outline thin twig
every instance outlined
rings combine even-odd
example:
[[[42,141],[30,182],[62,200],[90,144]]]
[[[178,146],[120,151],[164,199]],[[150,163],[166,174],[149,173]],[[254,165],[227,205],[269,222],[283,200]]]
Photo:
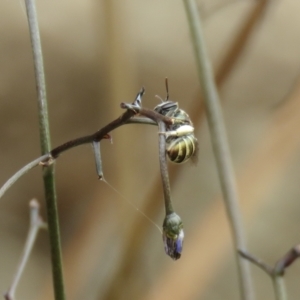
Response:
[[[270,266],[260,259],[252,255],[251,254],[241,250],[238,250],[239,254],[244,258],[251,262],[260,268],[264,271],[271,276],[273,276],[273,267]]]
[[[18,171],[11,177],[10,177],[0,189],[0,198],[4,195],[7,190],[20,178],[30,170],[41,163],[42,162],[49,159],[51,155],[47,154],[40,157],[29,163],[22,168]]]
[[[292,248],[280,259],[278,261],[275,265],[274,269],[274,273],[279,275],[283,275],[285,271],[285,269],[291,265],[294,261],[300,257],[300,245],[297,245]]]
[[[274,291],[275,296],[276,300],[288,300],[285,284],[283,275],[286,268],[296,260],[299,256],[299,245],[294,247],[276,263],[274,267],[270,266],[260,259],[244,251],[240,250],[238,251],[241,256],[254,264],[260,268],[268,274],[271,278],[273,283]]]
[[[39,112],[39,125],[41,149],[42,155],[50,152],[51,147],[47,105],[46,92],[46,88],[44,71],[42,51],[37,14],[34,0],[25,0],[27,14],[33,55],[35,74]],[[49,230],[49,235],[51,252],[53,281],[55,298],[57,300],[65,300],[65,293],[63,275],[62,264],[61,247],[59,225],[56,198],[56,194],[53,165],[44,168],[43,174],[44,186],[47,210],[47,215]]]
[[[167,162],[166,153],[166,139],[165,135],[161,134],[159,134],[159,151],[160,169],[163,188],[165,207],[165,211],[166,215],[170,215],[170,214],[174,213],[174,211],[171,199],[171,192],[169,179]],[[164,122],[159,122],[158,124],[159,128],[159,132],[165,132],[166,130],[166,126]]]
[[[181,122],[183,121],[161,115],[153,110],[147,108],[143,108],[127,103],[121,103],[121,108],[128,110],[118,118],[108,124],[93,134],[75,139],[67,142],[57,147],[50,151],[52,158],[55,159],[62,153],[72,148],[95,141],[99,141],[107,137],[107,134],[119,127],[123,125],[131,123],[135,123],[140,124],[140,123],[153,125],[153,121],[156,125],[160,121],[161,121],[167,124],[173,124],[177,122]],[[144,120],[141,118],[132,117],[137,114],[147,117]],[[153,120],[150,123],[149,119]]]
[[[42,219],[40,215],[40,208],[39,204],[36,199],[31,200],[29,205],[30,209],[30,225],[29,230],[21,258],[15,274],[10,287],[4,296],[6,300],[15,300],[15,292],[27,262],[30,255],[37,236],[39,230],[47,227],[47,226]]]
[[[50,151],[52,157],[55,159],[62,153],[70,149],[84,144],[91,143],[94,141],[99,141],[105,137],[109,133],[122,125],[126,124],[126,123],[135,113],[134,111],[128,110],[124,113],[118,118],[114,120],[93,134],[75,139],[67,142],[57,147]]]
[[[96,140],[101,140],[101,138],[107,138],[107,134],[113,130],[123,125],[128,124],[136,124],[157,125],[157,123],[151,119],[146,117],[131,117],[136,113],[132,111],[127,111],[118,118],[102,128],[95,133],[94,134],[75,139],[65,143],[55,148],[48,154],[42,156],[27,164],[18,171],[4,183],[4,184],[0,189],[0,198],[4,195],[7,190],[20,178],[33,168],[38,165],[44,165],[48,166],[54,162],[54,160],[58,158],[59,154],[72,148],[88,143],[92,143]],[[146,115],[150,110],[145,109]],[[158,114],[154,112],[153,116],[157,116]],[[170,121],[170,119],[168,118],[165,120]],[[141,108],[141,113],[143,110]]]
[[[246,250],[246,244],[242,221],[238,203],[238,199],[234,173],[230,155],[226,132],[225,128],[217,89],[214,81],[213,74],[206,48],[202,27],[195,0],[183,0],[188,18],[195,54],[200,82],[203,91],[206,110],[212,143],[217,165],[220,180],[228,217],[232,231],[235,248],[238,249]],[[240,288],[242,299],[249,300],[254,298],[254,294],[249,264],[236,253],[236,258],[238,266],[240,283]]]
[[[134,117],[130,119],[129,119],[127,123],[125,124],[139,124],[156,125],[157,127],[157,123],[150,119],[145,117]]]
[[[163,188],[165,208],[165,216],[163,224],[163,236],[164,246],[166,254],[170,256],[174,260],[180,259],[181,255],[184,237],[183,224],[180,216],[176,214],[173,208],[171,197],[171,192],[169,178],[167,161],[166,154],[166,138],[164,134],[159,134],[159,153],[160,169]],[[158,121],[159,132],[161,133],[166,131],[166,125],[163,121]]]

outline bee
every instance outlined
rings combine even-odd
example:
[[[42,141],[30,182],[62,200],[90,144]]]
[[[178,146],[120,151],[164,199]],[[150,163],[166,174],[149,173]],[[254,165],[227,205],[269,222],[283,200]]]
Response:
[[[180,109],[178,103],[170,100],[169,99],[168,82],[166,78],[166,86],[167,96],[165,100],[154,108],[155,111],[165,116],[177,119],[182,121],[181,123],[177,123],[167,126],[166,132],[159,132],[159,134],[164,134],[166,137],[166,151],[169,158],[171,162],[176,163],[182,163],[186,161],[190,158],[195,157],[197,150],[197,140],[194,135],[194,128],[191,120],[188,114],[184,110]]]

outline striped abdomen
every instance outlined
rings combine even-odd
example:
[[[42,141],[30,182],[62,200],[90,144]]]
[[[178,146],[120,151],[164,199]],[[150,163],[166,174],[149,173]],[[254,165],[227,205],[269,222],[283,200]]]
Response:
[[[167,154],[170,160],[175,163],[181,163],[187,160],[193,156],[195,154],[196,150],[196,145],[197,141],[193,134],[189,134],[191,135],[186,135],[178,137],[168,137],[166,141],[167,143]]]

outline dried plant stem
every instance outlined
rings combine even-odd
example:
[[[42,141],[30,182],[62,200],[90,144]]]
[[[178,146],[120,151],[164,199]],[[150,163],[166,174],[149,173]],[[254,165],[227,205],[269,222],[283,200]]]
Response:
[[[129,124],[136,124],[157,125],[157,123],[150,119],[145,117],[135,117],[131,118],[133,112],[129,111],[124,113],[121,117],[111,122],[106,126],[105,126],[94,134],[82,137],[68,142],[55,148],[47,154],[44,155],[38,158],[24,166],[5,182],[5,183],[0,189],[0,199],[10,187],[12,187],[15,182],[24,175],[30,170],[36,166],[41,165],[48,165],[54,162],[54,160],[58,157],[60,153],[81,145],[88,143],[93,143],[94,139],[100,140],[103,137],[109,132],[118,127],[122,125]]]
[[[271,278],[273,283],[274,291],[276,300],[288,300],[285,284],[284,277],[284,272],[287,267],[291,264],[299,257],[300,253],[299,251],[300,249],[299,245],[294,247],[276,263],[274,267],[272,267],[267,264],[262,260],[254,256],[247,252],[239,250],[238,252],[241,256],[257,266],[267,273]]]
[[[116,297],[119,289],[124,296],[124,291],[128,283],[129,278],[121,275],[125,273],[132,273],[139,268],[135,263],[136,259],[141,251],[141,239],[146,239],[147,235],[147,231],[151,230],[149,226],[145,225],[141,219],[137,219],[133,225],[125,246],[125,250],[122,255],[122,264],[119,265],[116,278],[118,278],[111,283],[106,294],[108,298]],[[216,76],[215,75],[216,84],[221,87],[234,67],[236,62],[240,57],[244,50],[248,40],[252,33],[255,26],[250,26],[250,23],[254,25],[261,19],[263,11],[260,10],[260,14],[255,18],[256,22],[252,22],[253,16],[253,11],[245,20],[247,24],[242,25],[239,32],[231,44],[229,49],[225,54],[221,64],[217,69]],[[160,199],[160,190],[156,188],[161,182],[160,174],[158,174],[151,187],[145,201],[144,210],[154,220],[160,212],[158,203]],[[199,96],[198,94],[192,106],[189,110],[195,128],[199,128],[199,126],[203,120],[204,112],[204,108],[201,96],[201,102],[199,101]],[[170,165],[169,172],[170,182],[171,184],[176,182],[181,172],[182,168],[177,168],[173,165]],[[123,278],[121,282],[119,278]],[[116,285],[118,285],[118,289],[116,289]],[[257,5],[260,5],[260,1]]]
[[[206,48],[204,38],[201,22],[196,3],[194,0],[183,0],[188,18],[195,54],[200,82],[203,91],[206,110],[212,143],[217,165],[220,180],[228,217],[232,231],[235,248],[246,250],[246,244],[245,239],[239,206],[234,173],[229,150],[223,118],[220,106],[220,102]],[[254,295],[249,265],[236,253],[236,258],[238,266],[240,283],[240,287],[242,299],[247,300],[253,299]]]
[[[46,228],[46,224],[45,224],[40,216],[39,209],[39,204],[35,199],[31,200],[29,205],[30,207],[30,226],[28,234],[21,259],[11,285],[10,287],[4,296],[6,300],[15,300],[15,293],[16,289],[25,267],[31,252],[37,236],[38,232],[41,228]]]
[[[4,195],[7,190],[20,178],[24,175],[30,170],[41,163],[41,162],[50,158],[49,154],[47,154],[40,157],[29,163],[22,168],[17,172],[10,178],[9,178],[1,188],[0,191],[0,198]]]
[[[42,155],[48,153],[51,148],[50,135],[47,104],[45,79],[41,44],[36,9],[34,0],[25,0],[27,14],[34,62],[35,76],[38,97],[39,117],[39,125],[41,149]],[[61,247],[58,217],[56,199],[56,195],[54,175],[54,169],[53,165],[44,169],[43,175],[45,195],[46,201],[50,243],[52,263],[52,269],[54,289],[55,299],[58,300],[64,300],[65,296],[62,267]]]
[[[238,251],[241,256],[249,261],[260,268],[264,271],[271,276],[272,276],[273,270],[274,269],[263,261],[254,256],[249,253],[239,250]]]
[[[159,152],[160,168],[163,187],[164,196],[165,208],[166,216],[171,214],[175,212],[174,211],[171,199],[171,191],[168,172],[167,166],[166,149],[166,138],[163,134],[159,134]],[[166,130],[166,126],[164,122],[159,122],[158,124],[159,128],[159,132],[165,132]]]

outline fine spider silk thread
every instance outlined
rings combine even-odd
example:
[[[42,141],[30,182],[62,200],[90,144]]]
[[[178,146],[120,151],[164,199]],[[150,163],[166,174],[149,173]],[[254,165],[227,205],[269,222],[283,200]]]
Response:
[[[139,213],[144,217],[153,225],[158,229],[161,234],[162,234],[162,231],[160,227],[150,218],[134,204],[130,201],[115,188],[109,183],[108,182],[103,176],[101,180],[101,181],[105,183],[116,193],[126,202],[131,206]]]

